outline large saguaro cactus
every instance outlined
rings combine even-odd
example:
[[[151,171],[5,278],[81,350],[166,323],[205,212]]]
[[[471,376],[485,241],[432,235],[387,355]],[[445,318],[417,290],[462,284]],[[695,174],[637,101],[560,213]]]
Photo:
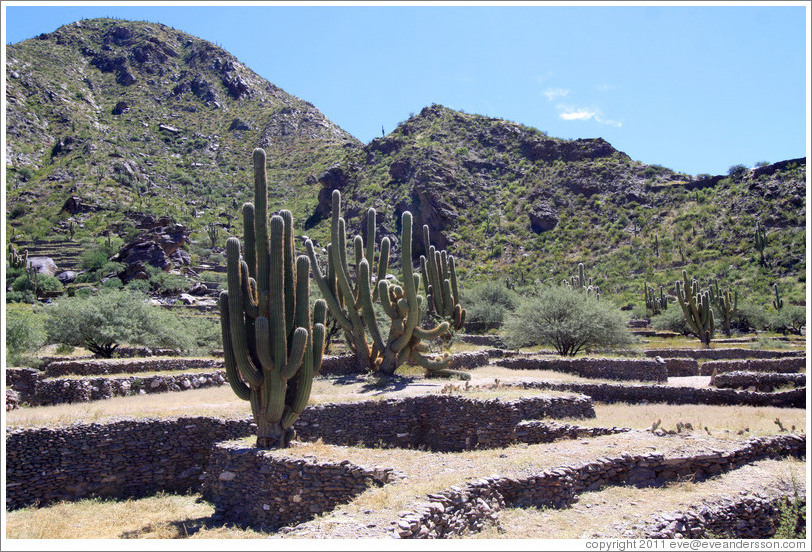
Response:
[[[677,301],[681,307],[687,324],[691,332],[702,342],[705,347],[709,346],[715,330],[714,321],[714,314],[711,307],[710,294],[708,290],[700,291],[698,282],[694,279],[689,282],[687,272],[683,270],[683,280],[676,282]]]
[[[393,282],[386,278],[389,260],[390,243],[387,237],[382,239],[377,265],[375,261],[375,209],[367,211],[367,247],[359,234],[354,239],[355,276],[351,275],[347,258],[346,223],[340,212],[341,206],[340,192],[334,189],[332,197],[331,243],[327,247],[327,272],[323,273],[319,265],[312,242],[308,239],[306,246],[313,270],[313,275],[331,312],[340,325],[355,356],[359,370],[386,375],[392,375],[398,367],[410,360],[434,375],[456,375],[462,377],[471,377],[467,374],[446,369],[451,359],[447,354],[434,359],[425,356],[426,349],[422,341],[433,339],[447,332],[449,327],[448,322],[443,322],[430,329],[424,329],[419,326],[423,297],[416,293],[421,280],[412,267],[412,214],[407,211],[403,213],[401,239],[402,277],[400,282]],[[385,337],[378,325],[380,314],[373,306],[377,302],[389,320],[389,333]]]
[[[310,396],[313,376],[321,364],[324,344],[326,307],[323,301],[316,301],[311,322],[309,295],[310,260],[303,254],[294,260],[293,235],[293,219],[289,210],[271,217],[269,226],[267,212],[267,181],[264,150],[256,149],[253,153],[255,184],[255,203],[243,204],[245,248],[242,252],[239,238],[229,238],[226,243],[228,290],[220,293],[219,302],[226,372],[230,385],[239,398],[249,401],[257,427],[257,448],[287,447],[294,434],[292,426],[304,409]]]
[[[712,304],[716,306],[722,318],[725,334],[727,337],[731,337],[731,323],[733,316],[737,311],[738,296],[738,292],[728,289],[721,292],[717,281],[714,282],[709,289]]]

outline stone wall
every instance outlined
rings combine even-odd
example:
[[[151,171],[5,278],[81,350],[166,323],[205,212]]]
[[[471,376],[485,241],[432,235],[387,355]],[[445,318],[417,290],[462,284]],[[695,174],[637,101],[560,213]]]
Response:
[[[687,377],[699,375],[699,365],[697,360],[693,358],[664,358],[666,370],[668,377]]]
[[[223,421],[212,418],[197,417],[165,420],[126,420],[103,424],[79,424],[62,428],[36,428],[8,430],[6,440],[7,505],[10,510],[37,503],[42,505],[61,500],[75,500],[90,496],[137,497],[161,491],[178,492],[196,488],[213,443],[255,434],[251,420]],[[515,430],[520,421],[545,417],[595,417],[591,401],[585,397],[540,397],[508,401],[467,399],[453,396],[425,396],[400,399],[309,406],[294,426],[301,440],[313,441],[319,438],[333,444],[420,447],[444,451],[503,446],[520,441]]]
[[[642,538],[670,539],[679,538],[690,538],[765,539],[773,537],[780,520],[781,507],[786,505],[796,497],[790,495],[760,496],[747,495],[732,498],[724,497],[712,503],[695,508],[684,513],[666,514],[646,525],[642,531]],[[801,504],[806,505],[805,495],[801,500]]]
[[[519,357],[505,359],[499,362],[500,366],[513,369],[551,370],[596,379],[630,380],[663,382],[667,380],[668,374],[665,362],[654,359],[583,358],[534,358]]]
[[[500,347],[504,346],[501,337],[494,335],[456,334],[456,339],[464,343],[483,346]]]
[[[601,383],[570,383],[550,381],[528,381],[517,383],[504,383],[504,385],[559,391],[567,391],[587,395],[595,401],[608,403],[625,402],[633,404],[643,403],[690,404],[769,406],[784,408],[806,408],[806,388],[768,393],[730,389],[700,388],[683,386],[641,385]]]
[[[806,361],[806,357],[790,357],[786,358],[760,359],[732,360],[717,360],[704,362],[701,367],[701,375],[711,375],[715,372],[720,373],[734,371],[761,372],[796,373],[805,369]]]
[[[348,461],[319,461],[312,457],[298,458],[287,455],[285,451],[265,451],[232,443],[217,443],[214,448],[203,478],[202,497],[215,505],[212,520],[269,531],[276,530],[283,526],[302,523],[349,501],[372,486],[381,486],[399,478],[399,474],[389,468],[359,466]]]
[[[649,349],[645,352],[645,356],[650,357],[655,357],[659,356],[664,358],[677,354],[681,357],[688,357],[700,360],[744,359],[775,358],[793,357],[798,356],[798,351],[775,351],[756,349],[730,348],[722,348],[712,349]]]
[[[530,444],[547,443],[562,439],[576,439],[586,437],[595,437],[605,435],[629,432],[632,428],[604,427],[585,427],[572,424],[535,420],[528,420],[518,423],[514,431],[517,441]]]
[[[466,370],[488,365],[491,357],[488,351],[479,351],[475,352],[469,352],[454,354],[449,365],[449,369],[458,370]]]
[[[65,361],[55,361],[46,365],[43,370],[47,377],[58,377],[68,375],[79,375],[88,376],[92,375],[125,374],[158,371],[181,371],[193,369],[224,370],[224,363],[223,359],[199,358],[149,358],[131,359],[85,359]]]
[[[63,500],[76,500],[88,497],[143,497],[159,491],[183,492],[197,488],[214,443],[254,434],[250,420],[225,421],[204,417],[191,417],[168,420],[126,420],[103,424],[81,424],[60,428],[38,428],[6,431],[6,496],[8,509],[15,509],[35,504],[44,505]]]
[[[780,387],[792,386],[797,388],[806,386],[806,374],[786,373],[770,373],[750,372],[733,371],[718,374],[712,378],[711,384],[718,388],[743,389],[748,389],[753,388],[758,391],[765,392],[771,392]]]
[[[426,395],[380,401],[373,400],[353,403],[335,403],[309,406],[296,423],[296,431],[303,440],[322,438],[324,442],[340,445],[357,445],[414,448],[422,447],[435,451],[456,451],[507,446],[520,441],[515,430],[520,421],[544,418],[594,418],[595,414],[590,400],[584,396],[534,397],[505,401],[495,399],[487,400],[472,399],[453,395]]]
[[[577,494],[610,485],[656,486],[681,478],[689,477],[700,480],[763,458],[776,458],[790,456],[805,457],[806,441],[805,435],[783,435],[751,439],[739,448],[728,451],[715,451],[689,456],[668,458],[656,453],[634,455],[628,454],[613,458],[605,458],[573,465],[558,467],[525,478],[497,477],[485,478],[438,493],[427,495],[426,500],[415,509],[401,514],[395,534],[401,538],[447,538],[481,530],[484,525],[496,519],[500,510],[505,507],[541,507],[564,508],[573,503]]]

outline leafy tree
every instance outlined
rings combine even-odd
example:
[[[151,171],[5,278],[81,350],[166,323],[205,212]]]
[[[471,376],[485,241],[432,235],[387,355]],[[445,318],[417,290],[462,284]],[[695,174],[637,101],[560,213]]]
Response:
[[[805,308],[794,305],[790,305],[772,313],[769,324],[773,331],[781,333],[792,333],[798,335],[802,335],[802,329],[806,324],[806,315]]]
[[[525,299],[508,318],[504,326],[505,340],[509,346],[517,348],[523,346],[550,345],[561,355],[574,356],[583,349],[606,348],[615,348],[631,344],[634,340],[627,328],[625,314],[607,300],[597,300],[582,291],[563,286],[553,286],[542,289],[538,296]]]
[[[149,305],[143,295],[129,291],[115,290],[107,290],[86,298],[64,298],[46,311],[46,326],[48,342],[84,347],[100,357],[110,358],[118,347],[123,344],[178,348],[188,350],[191,344],[187,331],[172,314],[159,307]]]
[[[689,329],[682,310],[678,308],[672,308],[664,311],[657,315],[651,317],[650,326],[656,330],[665,331],[670,331],[684,335],[692,335]]]

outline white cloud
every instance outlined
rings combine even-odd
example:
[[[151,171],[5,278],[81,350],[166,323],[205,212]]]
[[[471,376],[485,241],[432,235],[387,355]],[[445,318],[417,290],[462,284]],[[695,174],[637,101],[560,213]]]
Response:
[[[588,120],[596,117],[597,113],[594,111],[583,108],[576,108],[559,106],[559,118],[566,120]]]
[[[560,119],[570,121],[578,120],[583,121],[593,120],[598,123],[616,127],[621,127],[623,123],[611,119],[607,119],[601,116],[598,110],[594,109],[580,107],[576,107],[564,105],[558,105],[557,108],[559,112],[558,115]]]
[[[558,98],[564,97],[569,94],[570,91],[568,89],[558,88],[548,88],[543,91],[543,94],[547,97],[548,101],[553,101]]]

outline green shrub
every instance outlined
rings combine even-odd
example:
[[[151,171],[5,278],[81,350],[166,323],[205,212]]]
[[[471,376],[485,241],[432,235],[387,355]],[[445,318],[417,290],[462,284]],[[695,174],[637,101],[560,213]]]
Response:
[[[740,303],[731,320],[731,326],[742,332],[752,332],[764,330],[769,324],[769,319],[767,313],[763,307],[749,303]]]
[[[507,345],[514,348],[526,346],[547,345],[552,346],[559,354],[573,356],[582,350],[619,348],[633,343],[633,338],[627,327],[626,315],[611,302],[604,300],[597,300],[582,291],[563,286],[550,286],[542,289],[538,296],[523,300],[515,311],[509,315],[503,328]]]
[[[45,342],[45,333],[41,316],[28,309],[15,309],[7,309],[6,318],[6,361],[8,365],[21,365],[24,361],[23,354],[36,352]]]
[[[685,335],[692,335],[688,326],[681,308],[677,307],[668,309],[655,316],[651,316],[650,324],[653,329],[661,331],[669,331]]]
[[[120,344],[143,345],[153,347],[170,347],[189,351],[193,344],[186,330],[176,317],[162,308],[149,305],[145,296],[128,291],[107,290],[86,298],[63,298],[46,310],[46,325],[48,342],[84,347],[99,356],[110,358]]]
[[[806,315],[805,308],[794,305],[788,305],[779,310],[772,313],[770,317],[769,326],[773,331],[780,333],[792,333],[797,335],[801,335],[802,329],[806,324]]]
[[[39,273],[37,276],[37,288],[39,293],[60,291],[64,288],[62,284],[57,278]],[[34,289],[34,284],[31,280],[28,274],[22,274],[13,281],[11,286],[12,291],[21,292],[28,291],[33,293]]]
[[[463,292],[463,303],[467,310],[466,321],[489,324],[502,324],[506,313],[515,309],[517,305],[517,299],[515,294],[500,282],[489,281],[472,288],[469,292]]]

